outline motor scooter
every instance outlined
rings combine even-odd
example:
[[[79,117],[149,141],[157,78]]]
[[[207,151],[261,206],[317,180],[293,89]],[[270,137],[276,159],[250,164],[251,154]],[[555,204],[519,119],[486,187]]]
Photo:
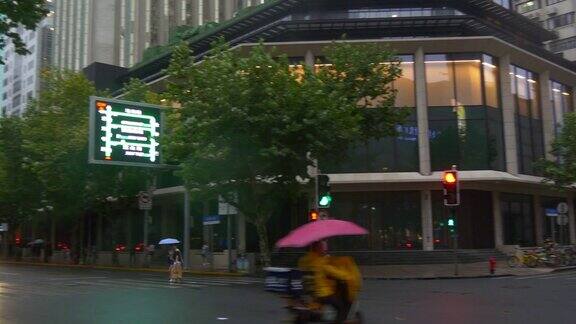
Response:
[[[287,302],[285,307],[289,312],[289,318],[282,322],[299,324],[310,323],[335,323],[337,311],[329,305],[324,305],[317,302],[312,295],[310,280],[311,275],[297,269],[287,268],[270,268],[263,269],[266,271],[266,290],[272,292],[279,294]],[[359,324],[363,323],[362,313],[359,310],[359,303],[356,297],[352,302],[347,319],[344,323],[355,324]],[[344,288],[345,284],[341,282],[338,286]]]

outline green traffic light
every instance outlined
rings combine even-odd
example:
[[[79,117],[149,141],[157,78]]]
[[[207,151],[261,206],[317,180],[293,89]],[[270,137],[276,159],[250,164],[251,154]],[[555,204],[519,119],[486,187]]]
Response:
[[[320,198],[319,205],[323,207],[327,207],[330,206],[331,200],[332,202],[332,197],[329,195],[325,195]]]
[[[455,222],[454,219],[448,219],[448,226],[452,227],[455,226]]]

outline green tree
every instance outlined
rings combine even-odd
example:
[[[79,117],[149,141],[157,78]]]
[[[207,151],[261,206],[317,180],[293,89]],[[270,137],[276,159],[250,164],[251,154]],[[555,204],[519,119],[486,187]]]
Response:
[[[30,0],[22,1],[0,0],[0,50],[6,46],[6,38],[11,39],[13,44],[14,44],[16,53],[23,55],[30,54],[20,36],[15,30],[19,25],[31,30],[35,29],[37,24],[49,13],[45,6],[45,0]],[[0,58],[0,65],[4,64],[2,58]]]
[[[23,145],[23,133],[24,121],[18,117],[6,117],[0,119],[0,219],[13,225],[22,223],[40,207],[38,203],[41,201],[41,187],[36,177],[27,166],[28,157]]]
[[[119,198],[124,205],[133,206],[135,201],[134,197],[137,192],[145,188],[146,174],[141,169],[112,166],[92,165],[88,164],[88,130],[89,116],[88,112],[89,96],[97,94],[94,85],[78,72],[51,70],[43,74],[44,87],[37,100],[32,101],[28,108],[23,131],[24,137],[24,147],[29,156],[28,164],[44,188],[44,197],[54,208],[53,214],[58,216],[60,221],[72,223],[72,232],[82,228],[79,221],[89,211],[97,211],[102,209],[107,197]]]
[[[307,170],[318,159],[340,159],[350,146],[367,138],[380,137],[394,134],[394,127],[406,115],[401,111],[392,109],[395,93],[388,85],[400,75],[399,65],[390,51],[375,45],[353,45],[341,43],[326,48],[325,53],[332,65],[316,73],[305,67],[303,75],[291,69],[287,58],[270,53],[262,46],[257,46],[246,56],[220,45],[200,64],[196,64],[186,44],[176,47],[168,72],[170,76],[168,91],[170,99],[181,104],[182,108],[174,110],[169,119],[168,152],[171,158],[179,161],[182,168],[180,173],[191,193],[206,197],[221,196],[246,216],[247,220],[255,225],[259,236],[259,245],[263,263],[269,262],[269,247],[267,225],[271,215],[302,191],[302,184],[311,178]]]
[[[542,170],[545,181],[560,190],[565,190],[573,187],[576,183],[576,113],[570,113],[565,115],[564,124],[561,131],[553,143],[551,153],[556,158],[554,161],[544,160],[539,162],[537,166]]]

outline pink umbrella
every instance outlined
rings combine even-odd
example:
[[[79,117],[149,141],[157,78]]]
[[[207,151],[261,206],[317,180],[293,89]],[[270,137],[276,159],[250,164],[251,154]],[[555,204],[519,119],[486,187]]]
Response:
[[[367,230],[349,221],[337,220],[329,219],[331,220],[320,220],[308,223],[293,230],[288,235],[281,239],[276,243],[276,247],[282,248],[289,247],[304,247],[309,245],[314,242],[323,240],[331,237],[340,236],[365,235],[369,233]]]

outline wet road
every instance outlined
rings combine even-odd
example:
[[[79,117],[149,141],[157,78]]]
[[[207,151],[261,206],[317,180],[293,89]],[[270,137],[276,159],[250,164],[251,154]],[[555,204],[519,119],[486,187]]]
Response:
[[[154,273],[113,272],[109,271],[0,265],[0,323],[238,323],[277,323],[286,316],[282,307],[282,300],[271,294],[264,292],[261,278],[187,277],[182,285],[170,285],[165,275]],[[495,278],[489,279],[366,281],[360,305],[368,323],[576,323],[576,271],[556,274],[529,277]]]

